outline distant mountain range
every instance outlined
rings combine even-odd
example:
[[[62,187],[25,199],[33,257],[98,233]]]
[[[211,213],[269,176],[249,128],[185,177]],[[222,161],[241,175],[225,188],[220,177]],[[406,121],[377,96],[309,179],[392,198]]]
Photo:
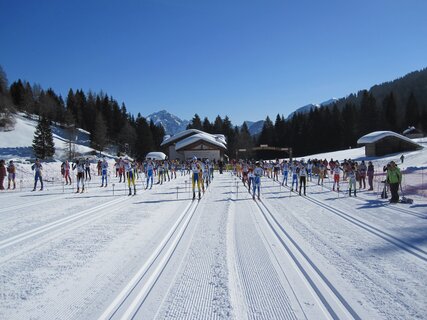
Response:
[[[181,131],[185,130],[189,123],[189,120],[183,120],[165,110],[160,111],[151,114],[146,117],[147,121],[153,120],[154,124],[163,126],[167,135],[173,135]],[[305,106],[301,107],[297,109],[289,115],[287,119],[291,119],[294,114],[299,113],[308,113],[311,109],[320,107],[330,105],[334,103],[339,100],[333,98],[319,104],[309,104]],[[256,121],[245,121],[251,135],[254,136],[260,134],[262,130],[264,124],[264,120],[260,120]]]
[[[300,113],[305,114],[303,113],[308,113],[314,108],[319,108],[323,106],[327,106],[337,102],[339,100],[335,98],[333,98],[318,104],[309,104],[304,106],[297,109],[293,112],[288,115],[287,120],[291,119],[295,114]]]
[[[151,114],[146,117],[147,121],[153,120],[154,124],[163,126],[167,135],[173,135],[181,131],[185,130],[190,121],[186,120],[183,120],[176,116],[170,113],[165,110],[160,110],[162,111],[156,112]]]

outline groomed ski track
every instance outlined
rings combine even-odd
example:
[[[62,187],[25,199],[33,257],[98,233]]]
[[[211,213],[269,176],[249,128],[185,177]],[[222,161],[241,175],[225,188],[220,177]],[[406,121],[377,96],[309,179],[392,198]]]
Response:
[[[263,178],[261,200],[254,201],[241,182],[229,173],[217,174],[200,201],[192,201],[190,191],[185,189],[187,175],[147,191],[138,189],[137,196],[125,196],[124,184],[118,184],[114,198],[111,189],[91,188],[89,193],[76,195],[57,189],[55,194],[39,200],[30,212],[30,202],[19,203],[18,198],[28,193],[9,194],[7,199],[16,199],[16,204],[7,207],[16,211],[16,215],[3,208],[0,213],[5,219],[0,222],[0,279],[4,289],[0,301],[0,318],[15,319],[325,319],[402,319],[423,318],[427,312],[424,298],[427,293],[427,251],[424,233],[427,224],[422,211],[381,206],[373,210],[363,210],[370,199],[341,197],[316,185],[309,185],[307,197],[301,197],[267,178]]]

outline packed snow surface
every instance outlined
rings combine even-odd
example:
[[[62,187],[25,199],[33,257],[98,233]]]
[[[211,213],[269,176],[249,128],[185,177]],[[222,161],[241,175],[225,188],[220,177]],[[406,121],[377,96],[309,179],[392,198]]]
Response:
[[[76,193],[75,176],[72,185],[63,185],[59,168],[60,162],[44,163],[44,176],[46,180],[43,191],[33,191],[33,173],[23,157],[17,165],[17,189],[0,191],[0,319],[427,319],[427,197],[425,193],[427,154],[425,149],[406,153],[404,163],[399,165],[405,173],[403,186],[414,200],[414,204],[391,204],[381,198],[382,165],[391,160],[399,161],[400,154],[374,159],[377,174],[374,191],[358,190],[357,198],[348,196],[346,182],[342,182],[342,193],[331,192],[331,180],[326,179],[322,187],[315,178],[308,183],[307,196],[301,196],[269,178],[261,177],[261,199],[254,200],[244,185],[232,172],[214,173],[214,179],[199,200],[192,201],[189,176],[177,172],[177,178],[146,190],[143,173],[137,178],[137,195],[128,197],[127,183],[120,182],[113,171],[111,159],[108,187],[100,188],[100,178],[92,164],[92,179],[86,182],[85,193]],[[304,158],[364,159],[363,147],[328,154],[312,155]],[[29,146],[15,138],[16,145],[0,136],[0,149]],[[16,154],[9,158],[20,159]]]

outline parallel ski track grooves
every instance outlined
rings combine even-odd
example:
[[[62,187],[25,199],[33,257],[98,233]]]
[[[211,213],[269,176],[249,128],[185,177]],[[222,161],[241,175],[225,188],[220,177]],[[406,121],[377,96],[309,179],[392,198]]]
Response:
[[[181,215],[145,263],[117,296],[115,300],[111,303],[99,318],[99,320],[112,319],[121,311],[120,319],[134,319],[144,302],[166,267],[176,249],[186,230],[198,206],[199,202],[196,200],[189,203]],[[131,295],[137,293],[137,295],[130,302],[129,306],[122,312],[121,308],[127,303]],[[139,285],[141,284],[143,279],[146,280],[145,284],[138,290]],[[146,279],[144,279],[150,271],[154,272]]]
[[[62,196],[66,196],[70,193],[63,193],[65,194],[57,195],[53,195],[46,197],[48,198],[32,201],[29,203],[20,204],[2,208],[0,209],[0,213],[11,211],[28,207],[32,207],[39,204],[56,200]],[[1,200],[1,196],[0,198]]]
[[[129,198],[121,197],[113,200],[91,208],[85,210],[76,214],[69,216],[63,218],[35,228],[21,233],[16,235],[0,241],[0,251],[11,246],[38,235],[57,228],[81,218],[86,216],[94,212],[96,212],[113,205],[126,201]]]
[[[308,273],[315,273],[327,287],[332,295],[338,299],[340,303],[339,308],[343,309],[344,311],[354,319],[361,320],[361,318],[353,308],[348,303],[344,298],[321,271],[277,220],[272,213],[262,201],[255,201],[258,207],[271,229],[285,249],[292,258],[300,271],[304,276],[323,304],[333,319],[341,319],[319,288],[312,276]],[[291,242],[294,249],[289,247],[277,229],[278,227],[282,234]],[[304,260],[302,261],[296,257],[295,251],[299,254],[303,256]],[[307,270],[302,264],[308,264],[313,270]],[[275,227],[268,217],[269,216],[274,221]]]
[[[337,209],[322,202],[316,199],[311,196],[303,196],[302,198],[312,202],[322,207],[338,216],[362,229],[367,231],[372,234],[400,248],[418,258],[426,262],[427,262],[427,252],[411,244],[373,226],[368,223],[363,221],[348,214],[341,210]],[[289,186],[285,187],[290,190]]]
[[[427,262],[427,252],[409,243],[394,236],[371,225],[340,210],[328,205],[324,204],[320,201],[310,196],[304,196],[303,198],[317,205],[322,207],[338,216],[351,223],[363,229],[372,234],[377,236],[386,241],[400,248],[418,258],[426,262]]]
[[[427,252],[411,244],[373,226],[368,223],[363,221],[348,214],[341,210],[337,209],[325,204],[319,200],[316,199],[311,196],[303,196],[302,198],[324,208],[347,221],[374,235],[379,237],[384,240],[402,249],[406,252],[411,254],[416,257],[426,262],[427,262]],[[285,187],[290,190],[289,186]]]
[[[417,217],[422,219],[426,219],[427,218],[427,214],[423,214],[419,212],[412,210],[400,207],[394,206],[383,206],[384,209],[394,212],[398,212]],[[318,185],[316,184],[311,181],[306,181],[312,184],[314,186],[322,187],[331,191],[332,192],[337,192],[332,190],[329,186],[322,185],[324,186]],[[351,197],[357,201],[361,201],[363,202],[365,201],[369,201],[369,199],[368,198],[357,196],[359,197]]]

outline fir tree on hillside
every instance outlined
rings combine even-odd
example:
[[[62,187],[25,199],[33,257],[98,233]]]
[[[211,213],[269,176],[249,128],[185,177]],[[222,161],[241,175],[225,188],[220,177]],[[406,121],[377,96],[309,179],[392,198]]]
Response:
[[[47,118],[43,117],[39,119],[39,121],[35,133],[32,146],[36,157],[42,159],[50,158],[54,155],[55,151],[52,132],[50,126],[50,122]]]
[[[91,135],[91,146],[96,149],[102,152],[107,144],[107,130],[106,123],[102,114],[101,113],[97,113],[95,119],[95,126],[94,130]]]

